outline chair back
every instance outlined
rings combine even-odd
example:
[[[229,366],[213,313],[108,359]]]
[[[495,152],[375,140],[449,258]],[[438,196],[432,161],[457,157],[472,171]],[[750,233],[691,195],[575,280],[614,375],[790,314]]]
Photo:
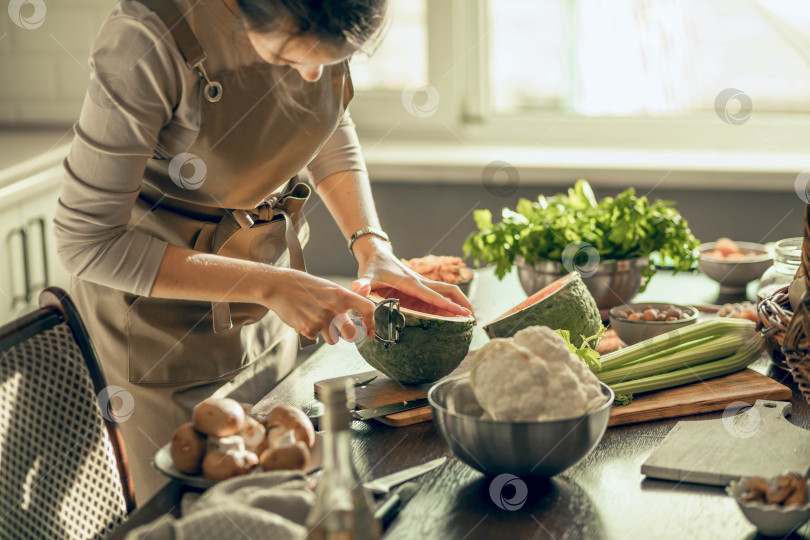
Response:
[[[107,387],[93,347],[73,303],[63,290],[49,287],[40,295],[40,308],[0,328],[0,538],[83,539],[104,537],[126,518],[135,505],[122,439],[109,400],[111,393]]]

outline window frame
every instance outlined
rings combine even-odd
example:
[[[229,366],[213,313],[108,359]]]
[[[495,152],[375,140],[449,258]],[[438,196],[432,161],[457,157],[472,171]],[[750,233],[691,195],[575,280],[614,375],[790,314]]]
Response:
[[[810,155],[806,147],[806,134],[810,133],[810,114],[758,113],[755,108],[748,121],[740,125],[728,125],[712,112],[679,117],[584,117],[554,111],[497,117],[490,108],[488,97],[488,0],[427,0],[428,82],[438,90],[440,101],[437,111],[428,117],[409,115],[402,103],[401,91],[358,91],[350,107],[374,179],[421,180],[429,170],[432,178],[457,178],[453,171],[443,169],[440,163],[420,163],[418,148],[440,147],[448,156],[446,168],[458,167],[478,149],[521,157],[515,160],[530,173],[525,176],[528,182],[547,183],[555,176],[541,173],[546,167],[557,171],[557,179],[581,169],[595,185],[616,183],[617,174],[626,173],[628,181],[649,182],[649,174],[674,174],[685,185],[722,189],[740,187],[733,174],[747,174],[741,189],[792,190],[797,173],[810,169]],[[606,152],[629,157],[626,164],[605,159]],[[658,166],[650,165],[649,160],[656,156],[670,156]],[[398,147],[410,155],[397,157]],[[471,165],[476,168],[482,164],[474,160]],[[568,164],[564,162],[566,154],[572,158]],[[560,159],[552,158],[556,149]]]

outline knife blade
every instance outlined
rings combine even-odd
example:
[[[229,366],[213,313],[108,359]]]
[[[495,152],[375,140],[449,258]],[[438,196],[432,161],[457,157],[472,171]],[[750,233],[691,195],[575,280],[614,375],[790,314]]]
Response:
[[[349,411],[351,417],[355,419],[364,421],[426,406],[429,404],[427,398],[413,399],[415,400],[404,401],[388,405],[363,409],[358,409]],[[319,430],[321,415],[311,415],[310,413],[309,417],[313,424],[315,430]]]
[[[388,493],[392,488],[407,481],[433,470],[443,464],[448,458],[445,456],[392,474],[381,477],[363,484],[365,488],[375,494],[379,495]]]
[[[378,407],[372,407],[364,409],[358,409],[350,411],[352,417],[359,420],[367,420],[418,408],[428,405],[427,397],[405,401]]]

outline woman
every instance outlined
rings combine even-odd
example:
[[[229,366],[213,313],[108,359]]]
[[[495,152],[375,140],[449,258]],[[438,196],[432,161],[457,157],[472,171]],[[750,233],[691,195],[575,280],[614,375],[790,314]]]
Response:
[[[143,501],[166,481],[151,468],[150,459],[178,425],[189,420],[192,406],[216,391],[254,403],[295,365],[296,331],[309,340],[321,335],[328,343],[356,337],[346,312],[359,311],[369,336],[374,335],[373,303],[364,297],[377,285],[388,285],[456,313],[469,314],[469,303],[456,287],[426,280],[409,271],[396,258],[379,225],[354,128],[346,108],[353,94],[347,59],[378,32],[384,18],[385,0],[180,0],[122,0],[102,26],[90,58],[94,76],[75,131],[77,135],[65,164],[66,177],[55,222],[61,260],[75,276],[71,291],[88,326],[105,371],[117,409],[138,497]],[[310,191],[295,175],[304,167],[358,260],[359,274],[350,291],[305,273],[301,248],[309,233],[300,210]]]

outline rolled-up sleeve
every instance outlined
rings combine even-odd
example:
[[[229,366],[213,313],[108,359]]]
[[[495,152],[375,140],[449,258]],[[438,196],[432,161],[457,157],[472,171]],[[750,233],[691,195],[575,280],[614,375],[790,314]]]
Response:
[[[171,39],[161,35],[154,26],[124,14],[107,19],[100,32],[89,57],[92,76],[79,119],[75,125],[75,137],[69,154],[64,163],[65,177],[54,221],[59,256],[66,269],[80,278],[139,295],[149,295],[167,244],[164,240],[127,228],[140,187],[147,160],[154,154],[161,129],[169,123],[180,93],[177,52]]]
[[[354,123],[347,109],[335,130],[316,156],[307,167],[312,182],[316,184],[328,176],[335,173],[352,170],[366,172],[366,165],[361,150]]]

